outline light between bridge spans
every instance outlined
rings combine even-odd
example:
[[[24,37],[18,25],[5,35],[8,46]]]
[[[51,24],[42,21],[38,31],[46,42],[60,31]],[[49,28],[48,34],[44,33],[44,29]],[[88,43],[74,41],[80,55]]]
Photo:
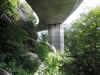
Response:
[[[100,5],[100,0],[84,0],[78,8],[65,20],[62,24],[63,24],[65,28],[70,28],[72,24],[70,24],[76,20],[76,19],[80,18],[82,13],[86,13],[93,8],[94,8],[99,5]]]
[[[68,28],[72,27],[71,26],[71,23],[75,21],[75,19],[80,18],[81,15],[79,14],[86,13],[90,10],[92,9],[90,8],[95,8],[96,6],[100,4],[100,0],[84,0],[78,8],[67,18],[68,19],[63,22],[64,23],[59,23],[53,24],[51,25],[56,25],[60,24],[65,27]],[[44,32],[46,32],[45,30]]]

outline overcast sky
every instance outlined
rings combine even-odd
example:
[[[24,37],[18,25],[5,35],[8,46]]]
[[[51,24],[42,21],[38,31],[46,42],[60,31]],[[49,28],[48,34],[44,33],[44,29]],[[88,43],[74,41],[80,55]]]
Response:
[[[63,24],[65,25],[63,26],[67,28],[71,27],[71,23],[76,19],[80,17],[80,14],[88,11],[92,8],[94,8],[98,5],[100,5],[100,0],[84,0],[80,6],[73,12],[75,13],[73,13],[65,20]]]

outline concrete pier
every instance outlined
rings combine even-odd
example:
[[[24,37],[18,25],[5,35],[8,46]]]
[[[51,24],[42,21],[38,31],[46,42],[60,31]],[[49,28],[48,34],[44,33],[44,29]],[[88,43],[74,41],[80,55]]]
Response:
[[[64,30],[63,26],[59,24],[60,25],[56,24],[58,25],[49,25],[48,30],[48,37],[49,43],[55,47],[58,51],[63,53],[64,51]]]

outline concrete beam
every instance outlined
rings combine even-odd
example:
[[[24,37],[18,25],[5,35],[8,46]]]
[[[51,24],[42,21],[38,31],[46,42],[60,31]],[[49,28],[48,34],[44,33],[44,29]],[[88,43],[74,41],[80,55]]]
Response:
[[[44,30],[47,25],[48,27],[48,24],[53,24],[65,22],[63,21],[76,9],[83,0],[26,0],[30,5],[32,8],[33,9],[34,9],[38,16],[40,21],[39,24],[39,25],[43,25],[44,28],[41,28]]]

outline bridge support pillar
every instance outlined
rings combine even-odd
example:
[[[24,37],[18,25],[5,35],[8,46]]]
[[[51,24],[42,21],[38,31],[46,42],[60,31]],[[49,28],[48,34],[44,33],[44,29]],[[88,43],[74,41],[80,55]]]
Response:
[[[55,47],[59,52],[63,53],[64,51],[64,29],[62,25],[58,24],[59,25],[49,25],[48,30],[48,37],[49,43]]]

